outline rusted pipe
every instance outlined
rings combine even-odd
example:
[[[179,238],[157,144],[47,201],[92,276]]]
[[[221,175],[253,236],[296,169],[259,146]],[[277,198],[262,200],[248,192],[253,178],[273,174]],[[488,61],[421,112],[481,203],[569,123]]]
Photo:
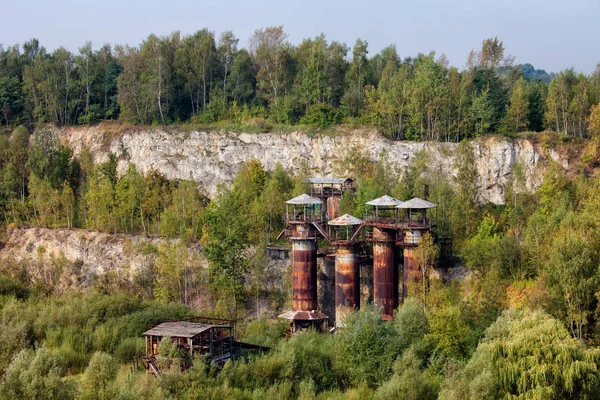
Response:
[[[373,228],[373,266],[374,274],[373,278],[374,288],[374,301],[381,309],[383,319],[392,319],[394,310],[398,304],[398,296],[397,273],[395,266],[394,257],[395,231],[377,228]]]
[[[294,311],[310,311],[318,309],[317,294],[317,257],[316,234],[310,224],[296,224],[291,238],[292,242],[292,262],[293,284],[293,300],[292,307]]]
[[[344,318],[347,313],[355,309],[359,308],[360,302],[360,275],[358,259],[354,245],[341,245],[337,247],[335,262],[335,302],[336,324],[343,323]]]

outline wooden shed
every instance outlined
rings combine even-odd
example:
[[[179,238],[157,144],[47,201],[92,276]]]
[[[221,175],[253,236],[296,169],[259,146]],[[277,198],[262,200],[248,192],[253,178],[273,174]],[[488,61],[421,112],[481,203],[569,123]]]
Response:
[[[157,360],[160,356],[160,343],[163,338],[168,337],[176,344],[180,354],[180,358],[190,360],[200,355],[220,368],[225,362],[232,358],[234,337],[233,325],[218,325],[206,323],[182,321],[167,321],[155,326],[143,333],[146,340],[146,357],[143,362],[153,373],[158,374],[160,369]]]

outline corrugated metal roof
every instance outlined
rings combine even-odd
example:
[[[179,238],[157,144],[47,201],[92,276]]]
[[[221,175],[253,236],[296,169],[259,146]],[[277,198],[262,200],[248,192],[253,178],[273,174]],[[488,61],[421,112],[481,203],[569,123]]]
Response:
[[[398,206],[396,207],[398,208],[409,209],[425,209],[434,208],[438,206],[436,205],[420,198],[415,197],[415,198],[409,200],[405,202]]]
[[[287,201],[286,204],[311,205],[314,204],[322,204],[322,200],[312,197],[306,194],[302,194],[302,195],[296,197],[292,199]]]
[[[384,206],[388,206],[388,207],[401,205],[403,202],[390,196],[386,195],[385,195],[378,198],[365,203],[366,205],[379,206],[379,207]]]
[[[349,214],[345,214],[328,222],[329,225],[340,226],[360,225],[364,222],[362,220],[355,217]]]
[[[189,338],[193,337],[217,325],[197,323],[182,321],[174,321],[172,322],[164,322],[149,330],[142,334],[146,336],[153,336],[166,337],[164,336]]]
[[[312,178],[307,178],[306,181],[313,184],[342,184],[352,182],[352,179],[348,178],[322,177],[310,177]]]
[[[312,310],[314,311],[289,311],[283,314],[279,315],[279,318],[282,318],[290,320],[302,320],[306,321],[311,320],[321,320],[328,319],[328,316],[318,311]]]

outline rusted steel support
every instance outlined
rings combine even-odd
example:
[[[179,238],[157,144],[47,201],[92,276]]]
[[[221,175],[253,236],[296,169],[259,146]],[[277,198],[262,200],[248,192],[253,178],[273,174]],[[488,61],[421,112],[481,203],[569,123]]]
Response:
[[[360,302],[360,275],[358,259],[355,245],[337,246],[335,261],[335,302],[336,324],[341,324],[346,314],[355,309],[359,308]]]
[[[394,260],[395,231],[388,230],[377,228],[373,228],[373,267],[374,301],[381,309],[383,319],[392,319],[394,310],[398,305],[398,294],[397,273]]]
[[[292,307],[294,311],[310,311],[318,309],[317,294],[317,249],[314,228],[309,224],[296,224],[292,238],[292,262],[293,284],[293,302]]]
[[[326,203],[328,218],[330,220],[334,219],[339,217],[339,210],[340,202],[341,198],[339,197],[332,196],[327,199],[327,203]]]
[[[404,247],[403,256],[403,274],[402,293],[402,297],[407,299],[408,295],[408,284],[411,280],[414,281],[418,278],[418,272],[414,256],[415,247]]]

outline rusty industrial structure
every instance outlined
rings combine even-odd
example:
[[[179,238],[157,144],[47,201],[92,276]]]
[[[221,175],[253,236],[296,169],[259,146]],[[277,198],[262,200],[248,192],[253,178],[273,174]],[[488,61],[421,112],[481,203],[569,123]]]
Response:
[[[278,237],[285,235],[292,244],[292,255],[293,295],[292,310],[279,316],[290,320],[292,332],[312,326],[321,329],[327,320],[335,321],[335,327],[341,327],[347,313],[360,307],[360,264],[372,258],[372,299],[379,309],[384,320],[392,319],[401,299],[407,297],[408,282],[419,277],[414,253],[424,234],[435,228],[432,210],[437,206],[423,199],[413,198],[405,202],[386,195],[365,203],[371,212],[362,220],[347,214],[339,216],[340,202],[344,193],[353,189],[353,181],[347,178],[310,178],[306,180],[311,186],[311,195],[304,194],[288,201],[286,205],[286,227]],[[322,314],[317,295],[317,258],[320,253],[318,243],[323,240],[331,247],[326,248],[325,256],[335,262],[334,292],[335,306],[335,317]],[[373,247],[370,254],[364,249],[367,243]]]
[[[321,199],[323,202],[323,214],[327,220],[331,220],[336,219],[339,215],[339,208],[342,195],[346,192],[353,189],[353,181],[349,178],[324,178],[318,177],[316,178],[308,178],[307,181],[311,186],[310,196]]]
[[[336,247],[334,258],[335,262],[335,327],[343,326],[344,317],[347,313],[360,307],[360,277],[359,262],[362,257],[359,253],[360,245],[360,228],[363,224],[363,221],[348,214],[328,221],[329,229],[329,243]]]
[[[236,329],[235,320],[195,316],[190,316],[180,320],[168,320],[151,324],[150,329],[144,332],[145,342],[145,356],[142,360],[148,372],[158,376],[163,372],[174,367],[182,371],[188,370],[196,360],[202,360],[214,367],[220,369],[230,360],[234,359],[240,350],[251,351],[268,351],[269,348],[241,342],[235,339]],[[169,345],[167,349],[160,348],[165,344]]]
[[[396,229],[397,215],[397,207],[403,202],[392,197],[386,195],[365,203],[373,208],[374,212],[367,216],[367,224],[372,229],[371,234],[366,237],[373,242],[373,285],[374,289],[373,293],[374,303],[380,307],[384,319],[393,319],[393,311],[398,307],[398,279],[397,268],[395,262],[395,246],[397,233]]]
[[[217,367],[221,367],[233,357],[235,324],[233,320],[198,317],[190,317],[185,320],[167,321],[153,325],[150,329],[143,333],[145,340],[145,357],[143,361],[148,371],[156,375],[160,374],[162,370],[170,368],[173,362],[177,362],[179,370],[184,370],[190,367],[194,358],[200,356]],[[168,338],[177,352],[176,357],[167,357],[161,356],[160,343],[164,338]]]
[[[286,236],[292,243],[292,272],[293,282],[292,311],[281,315],[281,318],[289,319],[292,333],[300,329],[311,327],[321,329],[328,316],[320,312],[318,308],[317,287],[317,248],[318,232],[323,230],[320,224],[323,222],[323,200],[304,194],[286,202],[286,218],[287,226],[285,232]]]
[[[415,248],[421,243],[421,239],[423,235],[432,229],[431,216],[428,216],[428,211],[436,207],[436,205],[420,198],[415,198],[403,203],[398,206],[398,215],[399,227],[403,233],[399,237],[399,241],[398,245],[403,248],[403,282],[402,290],[403,298],[406,298],[408,293],[407,282],[418,280],[419,272],[418,267],[415,262]]]

